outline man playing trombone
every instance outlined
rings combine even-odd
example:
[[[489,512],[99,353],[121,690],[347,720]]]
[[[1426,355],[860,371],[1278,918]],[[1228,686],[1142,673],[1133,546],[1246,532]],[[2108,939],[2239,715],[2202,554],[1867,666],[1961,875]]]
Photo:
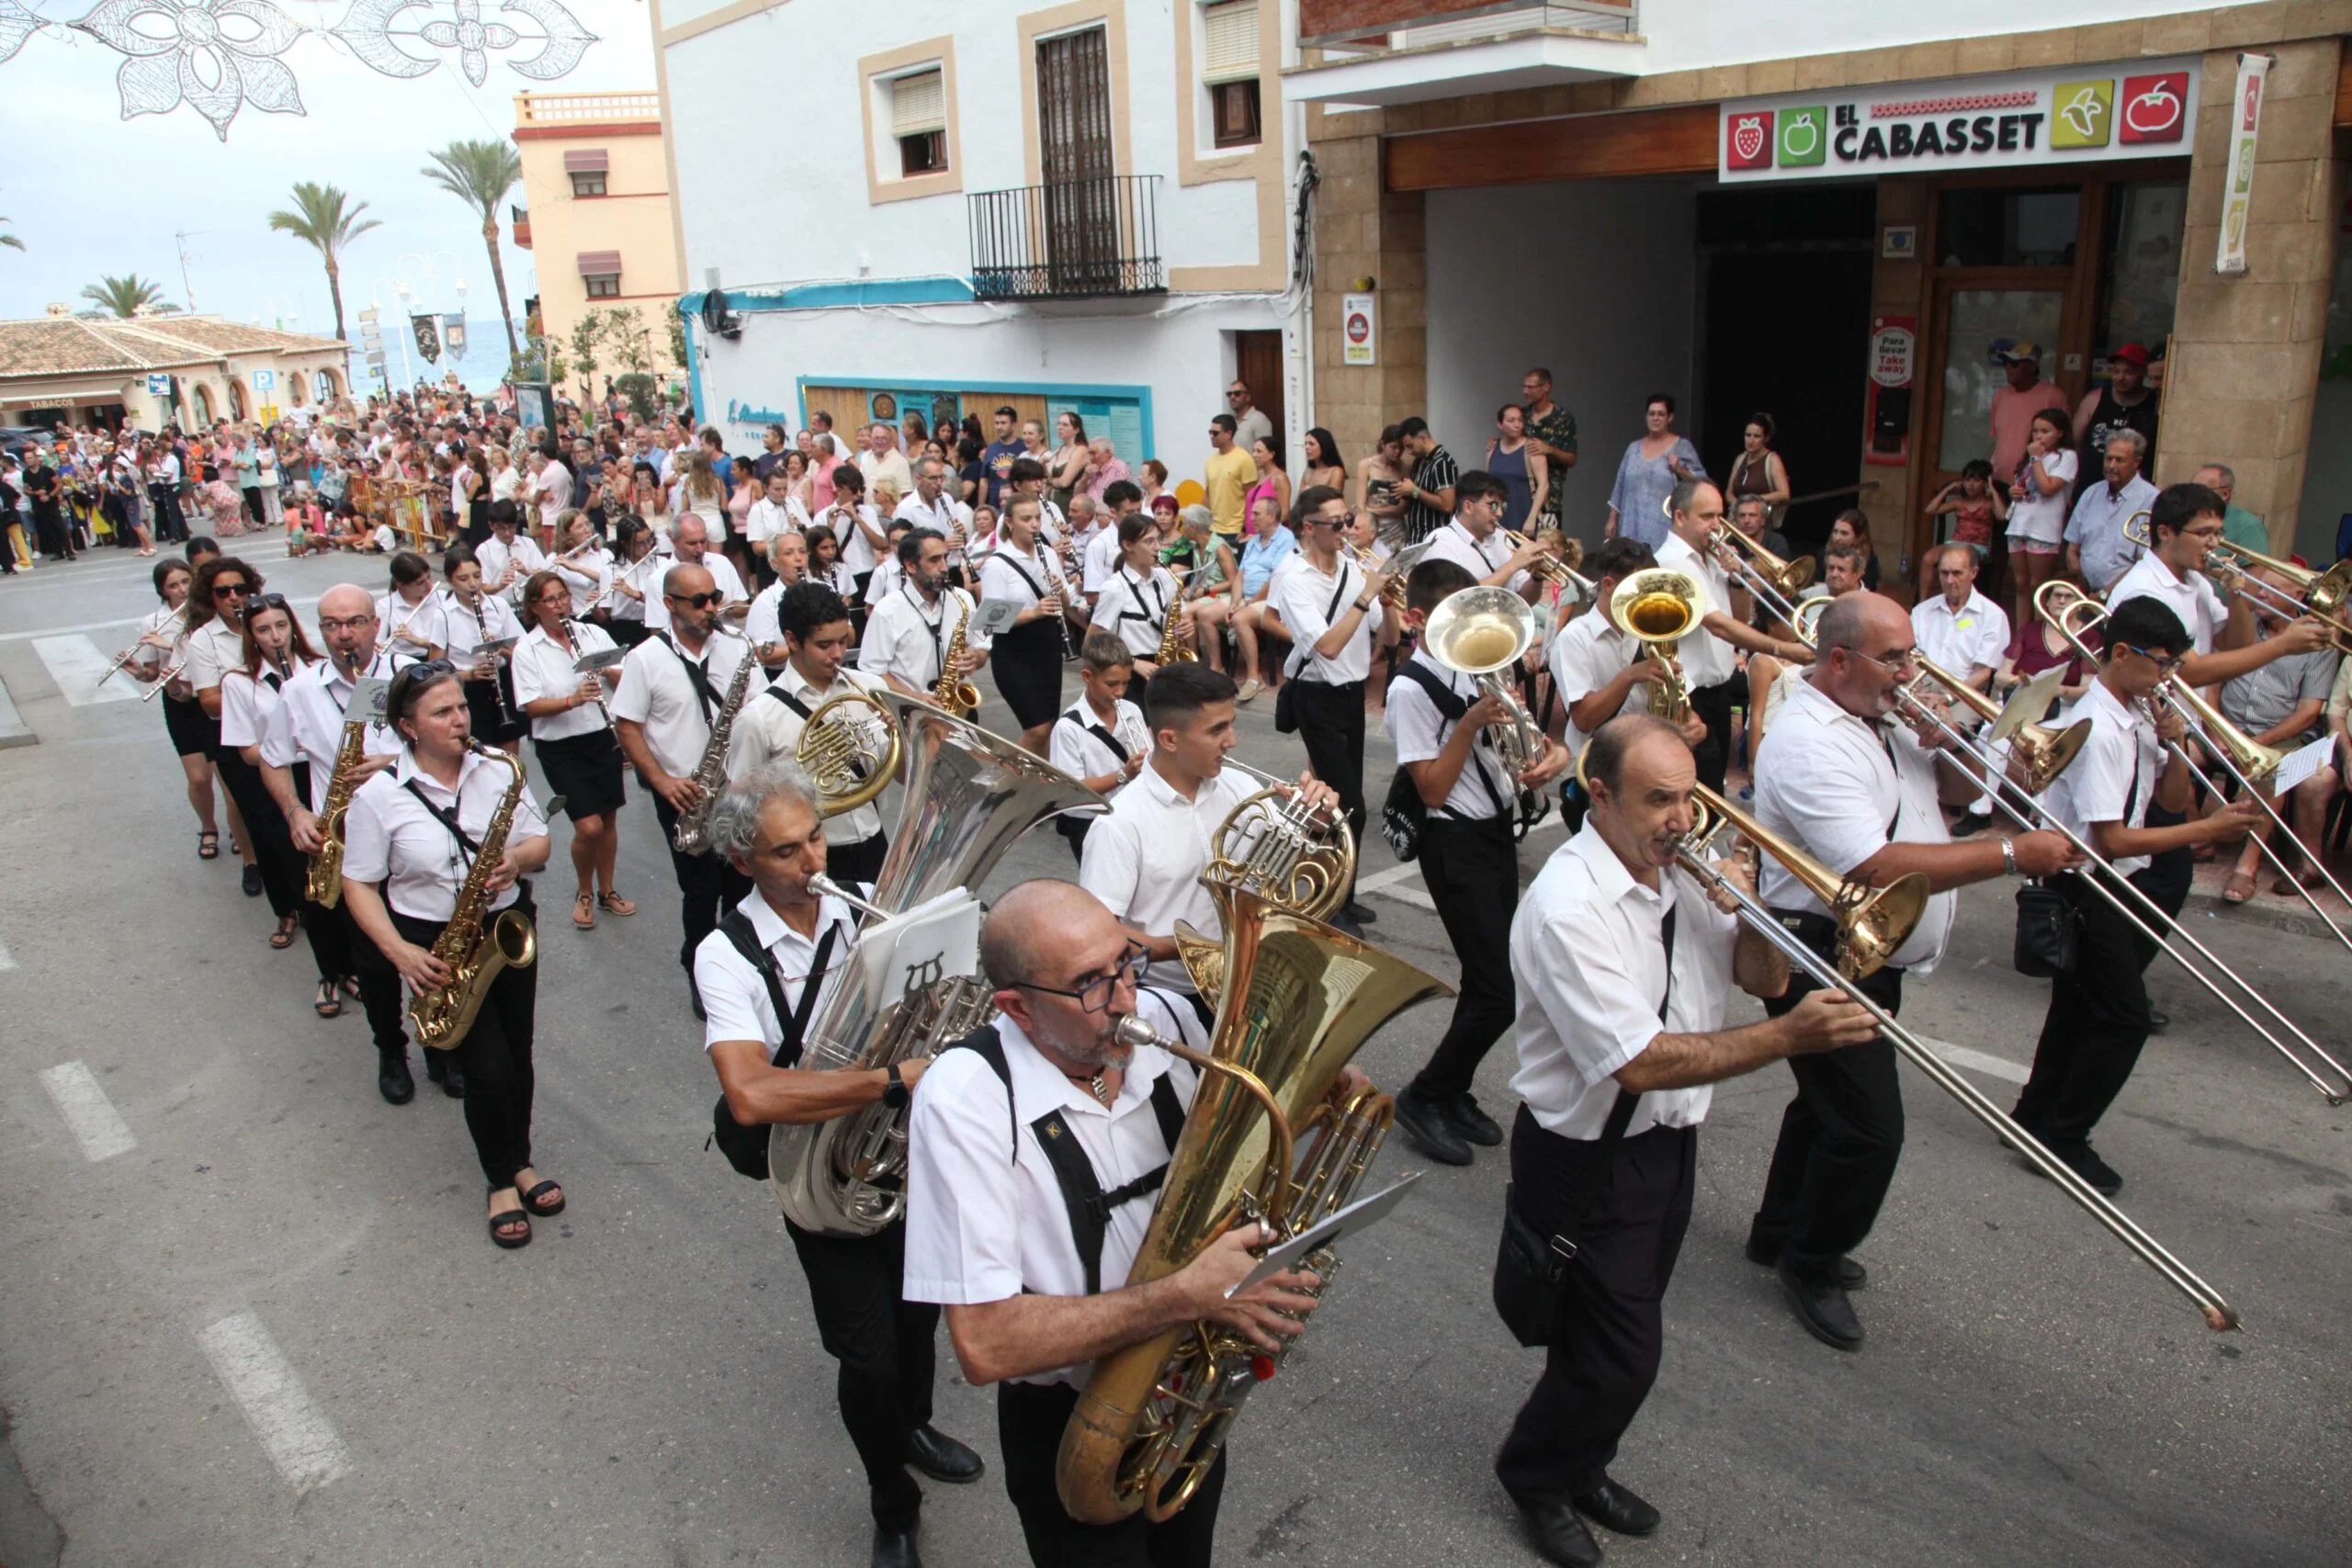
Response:
[[[1518,1071],[1510,1087],[1524,1099],[1512,1132],[1510,1204],[1525,1226],[1572,1255],[1556,1315],[1535,1326],[1548,1348],[1544,1371],[1518,1415],[1497,1461],[1497,1476],[1521,1510],[1535,1548],[1556,1564],[1594,1565],[1602,1556],[1579,1514],[1622,1534],[1649,1535],[1659,1512],[1606,1472],[1655,1379],[1661,1348],[1662,1299],[1692,1210],[1699,1125],[1715,1084],[1778,1059],[1863,1045],[1875,1036],[1871,1019],[1842,993],[1813,988],[1764,1022],[1724,1028],[1730,986],[1767,998],[1790,988],[1790,960],[1758,931],[1743,925],[1728,893],[1711,896],[1676,859],[1694,823],[1695,759],[1672,724],[1639,713],[1602,724],[1584,755],[1590,806],[1582,829],[1546,861],[1512,919],[1508,953],[1517,992]],[[1732,882],[1752,887],[1752,872],[1738,862],[1723,868]]]
[[[1700,782],[1719,792],[1724,786],[1731,705],[1738,684],[1734,649],[1766,654],[1788,663],[1810,663],[1815,654],[1802,643],[1778,639],[1749,626],[1746,570],[1736,582],[1716,549],[1715,539],[1725,520],[1721,491],[1705,479],[1684,479],[1677,485],[1668,503],[1671,515],[1671,531],[1657,551],[1658,567],[1684,572],[1698,581],[1706,596],[1706,611],[1699,625],[1681,638],[1678,653],[1685,668],[1691,712],[1706,725],[1708,739],[1694,749]]]

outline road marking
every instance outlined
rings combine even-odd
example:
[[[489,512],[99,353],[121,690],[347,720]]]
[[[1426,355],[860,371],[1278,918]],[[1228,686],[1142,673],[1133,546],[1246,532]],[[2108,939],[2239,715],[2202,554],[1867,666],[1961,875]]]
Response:
[[[1936,1039],[1920,1036],[1921,1042],[1951,1065],[2021,1086],[2030,1078],[2030,1068],[2008,1059]]]
[[[246,1311],[213,1323],[199,1333],[199,1343],[216,1372],[237,1401],[282,1479],[304,1492],[334,1481],[348,1468],[349,1456],[328,1419],[308,1394],[297,1373],[256,1314]]]
[[[13,956],[4,943],[0,943],[0,972],[11,971],[17,967]]]
[[[135,1138],[84,1061],[75,1060],[42,1071],[40,1080],[90,1162],[99,1162],[136,1148]]]
[[[89,637],[78,635],[51,635],[35,639],[34,647],[62,694],[72,705],[80,706],[101,703],[135,700],[140,693],[137,682],[127,675],[105,679],[112,660]]]

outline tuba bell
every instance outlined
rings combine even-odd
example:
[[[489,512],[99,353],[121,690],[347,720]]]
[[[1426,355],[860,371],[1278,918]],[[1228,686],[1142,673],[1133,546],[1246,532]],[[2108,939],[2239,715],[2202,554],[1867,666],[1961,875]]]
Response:
[[[1673,655],[1679,638],[1699,626],[1710,609],[1702,583],[1686,572],[1665,568],[1650,568],[1631,573],[1620,581],[1610,600],[1610,613],[1617,624],[1636,639],[1649,646],[1667,668],[1670,678],[1650,685],[1650,710],[1657,716],[1678,723],[1690,713],[1690,692]]]
[[[1352,883],[1357,853],[1351,829],[1344,815],[1307,805],[1296,796],[1294,785],[1227,756],[1222,765],[1256,779],[1266,786],[1239,802],[1211,836],[1210,863],[1200,879],[1223,909],[1226,892],[1244,888],[1283,909],[1320,921],[1340,908]],[[1173,933],[1180,958],[1201,997],[1214,1006],[1220,995],[1224,942],[1179,920]]]
[[[1149,1228],[1125,1283],[1141,1284],[1178,1271],[1235,1223],[1260,1223],[1278,1246],[1352,1201],[1394,1113],[1387,1095],[1339,1092],[1340,1070],[1369,1036],[1400,1010],[1452,988],[1399,958],[1243,890],[1219,889],[1225,917],[1224,971],[1231,980],[1205,1055],[1163,1040],[1152,1041],[1202,1067],[1198,1090],[1173,1151]],[[1064,1433],[1057,1464],[1057,1493],[1071,1517],[1092,1524],[1113,1524],[1139,1511],[1160,1522],[1182,1509],[1216,1461],[1251,1388],[1275,1373],[1281,1359],[1222,1325],[1196,1321],[1098,1359]],[[1327,1289],[1337,1260],[1320,1252],[1305,1261]]]

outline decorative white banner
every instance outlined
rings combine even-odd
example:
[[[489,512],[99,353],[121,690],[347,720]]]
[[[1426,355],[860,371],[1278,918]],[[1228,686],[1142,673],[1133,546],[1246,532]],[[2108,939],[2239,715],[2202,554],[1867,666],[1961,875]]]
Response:
[[[2215,264],[2217,274],[2242,275],[2247,268],[2245,243],[2261,106],[2268,70],[2276,58],[2267,54],[2240,53],[2232,102],[2231,140]]]

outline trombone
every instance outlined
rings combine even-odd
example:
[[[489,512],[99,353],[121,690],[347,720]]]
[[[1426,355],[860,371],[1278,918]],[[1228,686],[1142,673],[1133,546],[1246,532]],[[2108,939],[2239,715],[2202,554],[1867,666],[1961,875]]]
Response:
[[[2352,603],[2352,558],[2322,571],[2256,551],[2222,538],[2206,550],[2199,568],[2260,609],[2288,620],[2311,617],[2328,626],[2335,650],[2352,654],[2352,621],[2346,618],[2347,604]],[[2143,509],[2126,519],[2122,532],[2126,541],[2147,549],[2154,548],[2149,512]],[[2294,585],[2291,592],[2251,575],[2254,569],[2270,570]]]
[[[1540,529],[1534,541],[1544,546],[1545,552],[1530,570],[1538,580],[1563,590],[1571,590],[1589,602],[1593,596],[1593,584],[1577,571],[1584,553],[1581,542],[1569,538],[1558,528]],[[1505,527],[1498,532],[1514,552],[1526,547],[1532,542],[1528,536]]]
[[[1815,561],[1804,556],[1784,560],[1726,522],[1717,525],[1709,541],[1710,551],[1781,620],[1793,626],[1800,593],[1814,580]]]

